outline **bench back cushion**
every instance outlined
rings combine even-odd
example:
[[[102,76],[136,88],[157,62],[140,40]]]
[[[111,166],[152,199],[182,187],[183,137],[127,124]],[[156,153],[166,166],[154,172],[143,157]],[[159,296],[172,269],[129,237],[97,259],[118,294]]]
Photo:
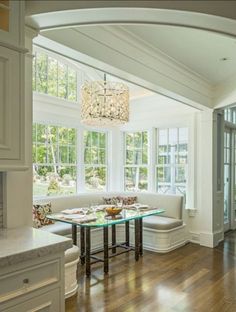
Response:
[[[139,193],[138,196],[138,202],[149,205],[150,206],[154,208],[164,209],[165,211],[161,216],[171,217],[174,218],[178,219],[182,219],[183,201],[183,197],[179,195],[166,195],[151,193]]]
[[[162,216],[170,217],[178,219],[182,219],[183,197],[179,195],[163,195],[155,193],[128,193],[116,192],[112,193],[107,191],[106,193],[102,193],[80,194],[71,196],[61,197],[54,197],[41,200],[35,200],[34,203],[51,202],[52,212],[59,212],[62,210],[69,208],[74,208],[87,207],[92,204],[104,204],[103,197],[124,196],[137,196],[137,202],[149,205],[150,207],[164,209],[165,211]]]

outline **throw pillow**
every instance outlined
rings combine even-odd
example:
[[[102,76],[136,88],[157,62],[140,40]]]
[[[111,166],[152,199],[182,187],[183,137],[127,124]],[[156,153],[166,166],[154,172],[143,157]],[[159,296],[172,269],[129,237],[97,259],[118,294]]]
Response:
[[[123,196],[125,197],[120,196],[119,199],[120,202],[123,202],[123,205],[132,205],[137,202],[137,196]]]
[[[105,204],[110,205],[116,205],[117,203],[118,201],[119,203],[119,197],[112,197],[104,198],[103,196],[103,200]]]
[[[131,205],[137,202],[137,196],[116,196],[118,197],[103,198],[105,204],[107,204],[116,205],[118,201],[119,202],[122,202],[124,206],[125,205]]]
[[[46,215],[52,213],[51,207],[51,203],[49,202],[47,203],[39,203],[33,204],[33,226],[37,228],[39,228],[45,225],[52,224],[55,222],[51,220],[46,218]]]

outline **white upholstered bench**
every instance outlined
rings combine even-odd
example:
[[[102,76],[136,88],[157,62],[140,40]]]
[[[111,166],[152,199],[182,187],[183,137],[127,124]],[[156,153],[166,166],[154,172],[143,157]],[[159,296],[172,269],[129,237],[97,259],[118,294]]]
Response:
[[[71,196],[45,199],[45,201],[51,201],[53,212],[58,212],[65,209],[70,208],[85,207],[95,203],[98,204],[103,204],[103,197],[124,196],[137,196],[137,201],[144,204],[157,208],[163,209],[166,211],[160,216],[152,216],[143,219],[143,245],[145,249],[164,253],[184,245],[187,241],[185,228],[187,228],[183,221],[183,197],[179,195],[163,195],[155,193],[120,193],[108,192],[106,193],[102,193],[82,194]],[[47,225],[43,229],[59,235],[71,236],[71,225],[57,222],[55,224]],[[100,248],[103,242],[102,231],[98,229],[94,229],[92,232],[92,249]],[[122,224],[117,225],[117,241],[123,241],[124,231],[124,225]],[[132,223],[130,227],[131,244],[133,241]],[[79,236],[77,241],[79,242]]]
[[[76,294],[78,289],[77,276],[77,267],[79,260],[79,249],[77,246],[73,245],[73,247],[66,250],[65,253],[65,298],[68,298]]]

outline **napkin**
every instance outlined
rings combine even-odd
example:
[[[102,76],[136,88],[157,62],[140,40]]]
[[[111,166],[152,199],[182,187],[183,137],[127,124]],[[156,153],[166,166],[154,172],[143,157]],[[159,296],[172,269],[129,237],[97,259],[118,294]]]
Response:
[[[97,219],[97,217],[93,216],[87,216],[82,218],[76,219],[74,219],[75,222],[79,223],[83,224],[81,223],[86,223],[94,221],[98,220]]]
[[[83,209],[81,208],[69,208],[71,209],[66,209],[60,212],[64,214],[70,214],[68,215],[73,214],[82,214],[83,213]]]
[[[149,209],[151,208],[147,205],[138,203],[133,203],[135,204],[125,206],[126,209],[134,210],[138,209],[139,211],[140,209],[143,210]]]
[[[73,214],[71,215],[67,215],[63,217],[66,220],[73,220],[73,222],[81,223],[85,223],[89,222],[94,221],[98,218],[97,217],[92,215],[91,216],[87,215],[77,215]]]

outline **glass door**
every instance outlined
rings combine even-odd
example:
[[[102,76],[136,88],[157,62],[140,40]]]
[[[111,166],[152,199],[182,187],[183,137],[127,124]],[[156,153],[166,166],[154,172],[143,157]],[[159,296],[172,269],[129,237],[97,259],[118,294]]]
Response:
[[[230,228],[232,229],[236,229],[236,129],[232,129],[234,130],[231,130],[232,140],[232,162],[231,183],[231,224]]]
[[[231,130],[229,129],[225,129],[224,134],[224,230],[226,231],[230,229],[231,227]]]

